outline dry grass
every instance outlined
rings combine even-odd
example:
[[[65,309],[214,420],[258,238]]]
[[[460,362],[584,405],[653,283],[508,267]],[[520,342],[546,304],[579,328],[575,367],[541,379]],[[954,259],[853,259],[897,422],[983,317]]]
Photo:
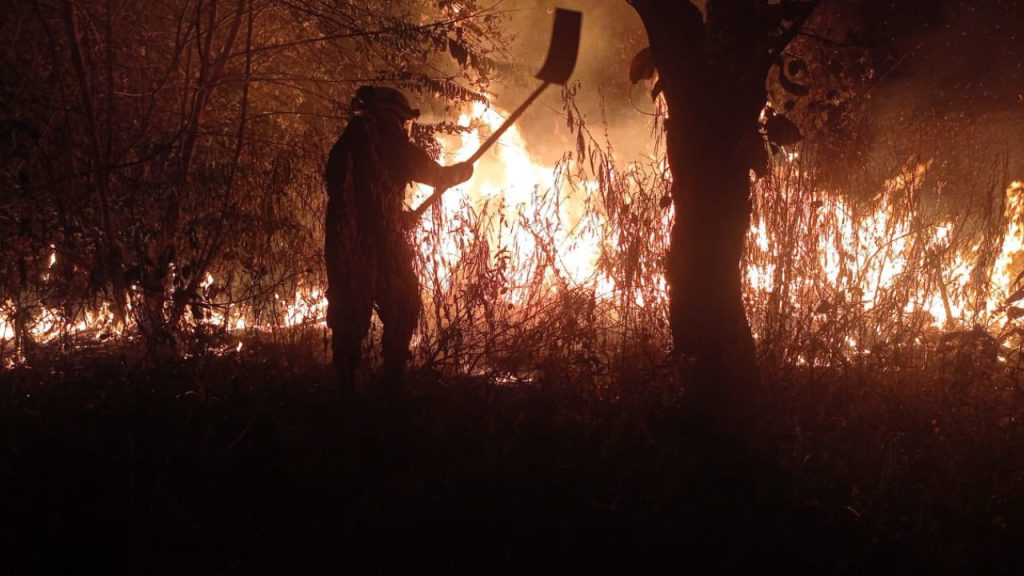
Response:
[[[744,263],[748,314],[767,373],[784,373],[805,366],[840,369],[868,365],[887,370],[930,370],[953,355],[987,372],[1016,377],[1022,360],[1016,273],[1022,267],[1009,246],[1024,206],[1006,191],[1005,163],[994,162],[991,173],[960,184],[977,188],[956,202],[927,170],[933,160],[893,155],[891,179],[875,196],[854,198],[820,187],[811,150],[796,158],[778,157],[769,174],[753,185],[754,224]],[[446,213],[435,210],[415,234],[424,305],[420,329],[414,341],[416,366],[450,376],[467,375],[505,383],[530,380],[552,370],[599,388],[621,380],[659,380],[666,371],[670,341],[662,267],[673,213],[662,201],[671,182],[663,161],[617,165],[611,145],[592,134],[566,93],[566,112],[579,136],[578,147],[554,168],[554,186],[536,186],[525,203],[504,206],[501,197],[486,203],[465,202]],[[302,178],[271,202],[253,208],[250,226],[238,230],[237,246],[209,267],[215,281],[195,293],[179,335],[179,350],[192,355],[232,353],[240,340],[282,343],[305,340],[304,330],[316,332],[315,350],[326,360],[321,322],[323,273],[318,239],[323,203],[315,178]],[[45,323],[44,309],[59,318],[44,335],[50,352],[70,353],[108,341],[109,326],[101,325],[77,334],[67,329],[101,306],[101,293],[65,284],[55,270],[38,269],[13,290],[20,298],[0,304],[9,331],[22,337],[0,340],[0,362],[7,364],[34,353],[31,331]],[[571,255],[599,254],[588,274]],[[375,358],[377,325],[366,351]],[[279,180],[290,172],[286,165],[271,176]],[[219,326],[196,321],[224,317]]]

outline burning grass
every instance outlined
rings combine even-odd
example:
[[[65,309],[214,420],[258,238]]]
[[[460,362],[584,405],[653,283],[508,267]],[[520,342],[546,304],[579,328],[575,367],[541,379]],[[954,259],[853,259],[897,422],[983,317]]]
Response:
[[[772,176],[755,183],[755,214],[746,258],[748,311],[763,351],[788,364],[832,365],[864,360],[881,365],[926,357],[952,345],[979,344],[988,361],[1006,364],[1016,370],[1021,362],[1017,303],[1020,274],[1022,183],[1013,182],[1004,190],[999,183],[1010,180],[1004,176],[992,180],[984,208],[968,207],[954,217],[945,216],[950,207],[938,204],[934,190],[926,189],[929,163],[911,162],[875,197],[860,203],[815,189],[812,170],[798,158],[778,166]]]
[[[578,149],[553,166],[542,166],[529,153],[529,145],[513,127],[495,153],[483,158],[471,183],[451,191],[413,234],[425,310],[414,343],[417,365],[444,373],[488,376],[497,381],[526,381],[552,365],[600,384],[622,376],[629,366],[661,366],[670,346],[663,265],[673,213],[662,201],[671,183],[663,159],[617,165],[611,147],[592,136],[569,99],[566,112],[579,135]],[[748,314],[764,363],[777,366],[907,365],[969,346],[987,362],[1016,371],[1022,361],[1020,272],[1024,269],[1024,184],[994,172],[981,205],[951,207],[941,201],[943,184],[928,177],[932,160],[911,158],[894,164],[893,176],[873,198],[855,199],[819,187],[810,155],[791,152],[778,156],[769,174],[753,182],[754,213],[744,265]],[[320,266],[296,267],[319,260],[319,254],[292,255],[239,268],[240,258],[213,265],[192,296],[180,329],[189,349],[215,332],[223,342],[213,352],[236,353],[243,340],[280,340],[299,327],[322,332],[325,304]],[[25,360],[40,343],[68,351],[135,333],[145,291],[134,285],[128,318],[118,318],[100,292],[83,301],[81,294],[69,294],[52,278],[66,256],[51,249],[37,268],[41,272],[0,303],[0,362],[9,367]],[[502,120],[497,110],[476,102],[436,145],[448,164],[467,156]],[[430,192],[418,186],[410,198],[414,205]],[[165,286],[165,301],[186,297]]]

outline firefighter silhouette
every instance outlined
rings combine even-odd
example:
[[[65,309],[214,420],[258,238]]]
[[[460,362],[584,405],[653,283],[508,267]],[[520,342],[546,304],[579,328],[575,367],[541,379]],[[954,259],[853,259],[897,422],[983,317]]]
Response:
[[[463,163],[444,168],[409,140],[405,125],[420,114],[400,91],[391,88],[364,86],[358,90],[353,101],[353,117],[329,154],[325,176],[328,193],[325,239],[325,257],[328,280],[328,303],[327,322],[332,331],[332,352],[340,387],[347,392],[352,390],[360,358],[362,341],[368,331],[374,305],[383,324],[383,380],[391,387],[400,388],[409,354],[409,345],[419,317],[420,305],[419,283],[413,267],[414,253],[405,232],[411,218],[403,209],[406,187],[413,181],[437,187],[450,187],[468,180],[472,174],[472,165]]]

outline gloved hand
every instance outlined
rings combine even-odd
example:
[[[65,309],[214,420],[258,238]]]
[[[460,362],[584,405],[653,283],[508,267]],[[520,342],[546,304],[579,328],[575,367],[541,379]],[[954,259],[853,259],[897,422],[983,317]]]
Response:
[[[470,179],[474,173],[473,164],[462,162],[443,168],[442,177],[444,184],[443,188],[449,188],[462,183]]]

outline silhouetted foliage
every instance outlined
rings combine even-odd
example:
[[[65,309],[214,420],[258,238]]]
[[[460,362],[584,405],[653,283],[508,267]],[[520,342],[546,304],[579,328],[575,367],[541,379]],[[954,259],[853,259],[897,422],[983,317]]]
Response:
[[[322,277],[320,245],[324,195],[321,178],[326,150],[341,127],[354,87],[370,81],[386,81],[448,104],[480,99],[479,91],[506,69],[501,14],[478,2],[280,2],[276,0],[188,0],[156,4],[133,1],[64,0],[53,4],[17,1],[7,8],[1,29],[7,41],[0,74],[0,124],[5,125],[1,176],[5,195],[0,214],[0,301],[14,309],[10,317],[32,316],[42,305],[58,310],[71,325],[99,301],[112,302],[116,324],[131,319],[154,348],[173,347],[185,316],[203,316],[240,302],[251,304],[259,315],[277,315],[274,293],[293,293],[297,285],[317,284]],[[216,294],[207,290],[209,273],[219,278]],[[19,337],[31,348],[29,332],[19,327]],[[50,271],[51,253],[59,264]]]

